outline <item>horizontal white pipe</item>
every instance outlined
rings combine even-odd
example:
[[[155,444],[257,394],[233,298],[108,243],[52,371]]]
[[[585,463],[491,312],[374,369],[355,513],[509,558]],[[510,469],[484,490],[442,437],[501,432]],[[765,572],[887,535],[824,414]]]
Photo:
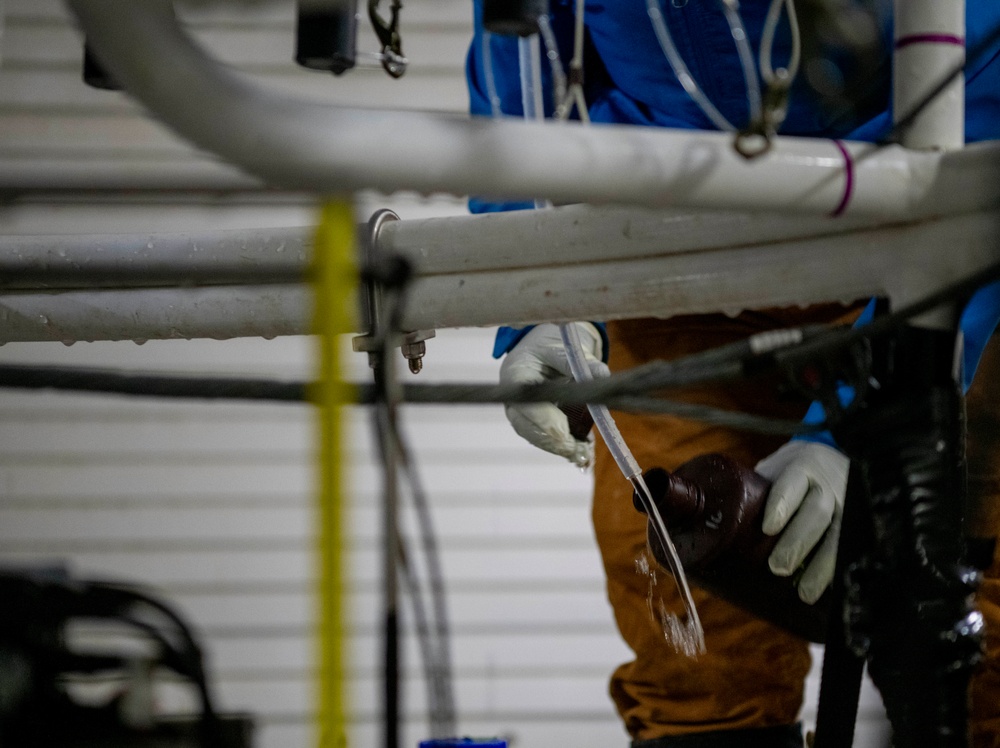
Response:
[[[419,276],[579,263],[685,252],[699,249],[744,246],[773,241],[839,233],[877,223],[870,219],[823,220],[813,217],[742,213],[697,213],[621,207],[574,205],[551,209],[383,222],[377,237],[379,253],[398,254],[410,260]],[[137,287],[148,285],[218,285],[234,281],[267,283],[291,276],[302,279],[312,258],[313,227],[280,227],[171,233],[22,235],[0,236],[0,288],[34,290],[112,286]]]
[[[673,216],[641,211],[575,206],[544,211],[418,221],[408,243],[405,221],[386,224],[380,241],[414,260],[417,270],[402,323],[409,330],[586,319],[597,320],[696,313],[850,300],[876,294],[887,294],[899,307],[1000,259],[1000,214],[993,211],[885,227],[760,216]],[[262,336],[308,333],[311,293],[303,286],[263,286],[0,294],[0,342],[23,340],[74,340]],[[478,264],[465,259],[477,257],[476,235],[487,247],[505,236],[520,248],[507,256]],[[447,252],[420,265],[434,232],[439,233]]]
[[[289,281],[302,279],[311,255],[312,229],[285,228],[167,233],[81,235],[0,235],[0,288],[9,289],[83,288],[93,286],[139,287],[153,285],[185,285]]]
[[[380,252],[407,256],[421,276],[491,270],[507,271],[530,267],[550,267],[730,248],[748,247],[780,241],[838,234],[884,223],[874,219],[861,217],[834,220],[810,216],[718,211],[687,212],[629,207],[574,205],[546,209],[385,222],[377,237]]]
[[[986,159],[961,166],[960,172],[989,188],[967,195],[942,187],[956,180],[952,162],[939,154],[909,152],[896,147],[873,151],[871,146],[804,138],[778,138],[769,154],[748,162],[734,152],[729,135],[624,126],[563,124],[462,118],[424,113],[341,108],[290,98],[266,89],[209,59],[178,26],[169,0],[68,0],[96,53],[118,81],[156,116],[201,148],[211,151],[274,185],[343,193],[365,188],[548,199],[558,203],[576,202],[790,211],[824,215],[833,213],[899,216],[966,211],[1000,204],[1000,181],[983,176],[998,161],[995,147]]]
[[[130,289],[95,291],[74,291],[54,294],[16,293],[0,295],[0,343],[19,341],[60,341],[66,344],[97,340],[131,340],[142,342],[151,339],[270,337],[308,333],[311,314],[311,292],[303,285],[266,287],[224,286],[208,288]]]
[[[1000,260],[1000,216],[993,211],[929,222],[857,230],[843,233],[738,245],[727,243],[685,251],[642,254],[614,260],[585,261],[575,265],[554,265],[436,275],[418,279],[410,293],[409,313],[403,318],[408,329],[583,319],[604,320],[649,316],[658,317],[722,311],[733,315],[743,310],[777,306],[797,306],[826,301],[847,301],[877,295],[887,295],[896,307],[911,303],[948,284]]]
[[[216,161],[196,161],[148,162],[131,159],[127,160],[97,161],[61,159],[52,160],[4,158],[0,155],[0,190],[16,192],[39,191],[95,191],[152,190],[171,191],[196,191],[200,190],[227,191],[261,190],[264,186],[260,178],[244,173],[229,164]]]

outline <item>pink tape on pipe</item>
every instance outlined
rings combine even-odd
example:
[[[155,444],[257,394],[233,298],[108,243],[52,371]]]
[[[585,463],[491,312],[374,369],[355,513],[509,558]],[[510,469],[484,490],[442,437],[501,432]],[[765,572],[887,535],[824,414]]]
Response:
[[[833,142],[841,153],[845,162],[845,181],[844,192],[840,202],[836,208],[830,213],[830,217],[838,217],[844,213],[852,197],[854,188],[855,176],[854,162],[850,153],[841,141],[835,139]]]
[[[916,44],[944,44],[956,46],[965,46],[965,39],[963,36],[947,34],[929,33],[908,35],[900,38],[895,41],[895,49],[899,49]]]

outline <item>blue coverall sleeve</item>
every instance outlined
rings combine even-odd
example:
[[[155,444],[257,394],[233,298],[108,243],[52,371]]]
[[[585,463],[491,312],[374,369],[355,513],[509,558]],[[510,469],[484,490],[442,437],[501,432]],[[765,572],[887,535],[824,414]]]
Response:
[[[466,76],[470,99],[470,113],[475,116],[493,116],[495,104],[502,114],[519,116],[523,115],[516,37],[486,34],[482,25],[482,3],[478,0],[474,4],[474,36],[466,59]],[[472,196],[469,201],[469,211],[474,214],[534,208],[533,202],[498,202]],[[508,351],[527,333],[530,328],[500,327],[495,340],[493,356],[499,358]],[[496,101],[491,101],[491,95],[496,97]]]
[[[475,116],[493,116],[495,104],[501,114],[519,117],[523,116],[517,37],[484,33],[482,25],[482,1],[474,0],[474,34],[466,62],[466,74],[470,100],[470,113]],[[552,25],[563,60],[573,44],[568,33],[572,16],[565,11],[565,3],[555,2],[552,9]],[[475,214],[535,208],[532,201],[499,202],[473,196],[469,201],[469,211]],[[512,349],[532,327],[520,328],[500,327],[495,339],[493,357],[499,358]],[[550,67],[543,65],[542,76],[546,116],[552,115],[552,76]],[[594,323],[602,337],[604,357],[606,362],[608,347],[606,332],[603,323]],[[491,96],[495,96],[496,101],[491,101]]]

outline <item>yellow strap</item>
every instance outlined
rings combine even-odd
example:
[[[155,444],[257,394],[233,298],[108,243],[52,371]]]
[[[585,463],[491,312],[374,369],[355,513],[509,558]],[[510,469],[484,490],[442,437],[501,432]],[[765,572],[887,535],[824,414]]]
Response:
[[[320,375],[317,389],[311,397],[320,407],[320,470],[318,556],[319,644],[317,738],[319,748],[340,748],[347,744],[345,683],[346,677],[346,653],[344,592],[346,588],[344,522],[342,483],[342,431],[343,407],[352,393],[343,381],[340,369],[339,336],[350,331],[350,307],[359,281],[355,260],[355,221],[351,204],[344,201],[328,203],[323,207],[314,250],[316,315],[314,325],[320,347]]]

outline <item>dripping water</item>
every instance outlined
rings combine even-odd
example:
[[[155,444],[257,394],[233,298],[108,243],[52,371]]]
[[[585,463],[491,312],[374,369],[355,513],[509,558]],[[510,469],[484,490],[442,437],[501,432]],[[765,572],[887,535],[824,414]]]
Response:
[[[661,599],[659,602],[658,611],[665,638],[675,650],[688,656],[693,657],[706,651],[703,629],[682,564],[661,515],[641,474],[635,474],[628,478],[642,503],[647,515],[652,523],[656,540],[660,544],[681,597],[684,609],[684,619],[667,610]],[[650,592],[647,603],[653,616],[652,594],[655,583],[655,573],[650,570],[649,562],[644,558],[638,569],[650,576]]]
[[[692,656],[705,651],[704,633],[681,562],[665,525],[642,475],[642,471],[623,438],[606,406],[587,404],[596,428],[623,474],[629,481],[642,502],[666,558],[681,597],[685,610],[685,621],[661,613],[661,621],[666,639],[676,650]],[[563,324],[560,329],[568,363],[576,381],[592,380],[594,375],[585,358],[577,327],[571,324]]]

